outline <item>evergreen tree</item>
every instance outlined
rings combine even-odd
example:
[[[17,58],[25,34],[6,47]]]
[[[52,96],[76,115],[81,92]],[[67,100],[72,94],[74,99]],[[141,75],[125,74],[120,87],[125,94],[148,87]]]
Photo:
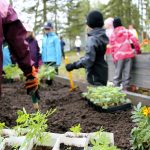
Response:
[[[81,35],[81,33],[85,32],[86,21],[86,17],[90,9],[90,4],[88,0],[78,0],[78,2],[74,0],[74,3],[73,0],[70,0],[68,4],[67,5],[68,11],[67,16],[68,20],[67,27],[65,31],[66,35],[68,36],[70,40],[74,39],[77,35]]]
[[[139,18],[140,18],[139,10],[137,6],[138,5],[133,4],[131,0],[110,0],[108,4],[109,5],[104,5],[103,8],[102,13],[103,13],[105,18],[110,17],[116,17],[116,16],[121,18],[122,21],[124,26],[128,27],[129,24],[133,24],[138,31],[140,28],[140,22]]]

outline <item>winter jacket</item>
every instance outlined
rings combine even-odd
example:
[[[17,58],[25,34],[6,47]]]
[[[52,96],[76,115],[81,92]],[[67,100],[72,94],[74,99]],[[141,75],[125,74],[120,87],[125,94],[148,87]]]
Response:
[[[10,48],[12,54],[16,59],[16,60],[18,63],[20,68],[21,68],[25,75],[31,72],[32,70],[32,66],[31,62],[30,55],[27,42],[25,41],[26,35],[26,31],[19,19],[18,20],[17,15],[13,8],[5,1],[7,0],[1,0],[0,3],[0,75],[1,77],[2,67],[2,47],[3,37],[4,37],[8,44]]]
[[[12,64],[10,53],[9,48],[8,50],[8,46],[3,47],[3,51],[2,49],[3,53],[3,67],[7,66]]]
[[[54,32],[50,32],[50,33],[44,35],[42,43],[42,61],[43,63],[50,62],[55,62],[58,67],[61,63],[61,59],[62,57],[61,48],[60,41],[56,34]]]
[[[65,46],[66,45],[64,41],[65,40],[60,40],[61,48],[63,51]]]
[[[39,62],[41,61],[41,57],[40,50],[37,40],[31,37],[29,37],[26,39],[29,45],[29,48],[32,61],[34,62],[34,65],[37,69],[39,66]]]
[[[138,41],[125,27],[121,26],[116,28],[115,28],[110,38],[109,46],[111,47],[111,51],[114,61],[122,60],[128,58],[133,58],[135,54],[135,52],[136,49],[137,54],[139,50],[140,52],[140,46]],[[135,51],[133,48],[132,50],[131,43],[133,43],[135,49]]]
[[[112,33],[113,33],[114,28],[109,28],[111,29],[106,29],[106,34],[109,40],[109,38],[110,38]],[[111,53],[111,48],[107,47],[106,51],[106,55],[110,55]]]
[[[106,46],[108,43],[108,38],[105,33],[105,30],[100,28],[94,28],[93,30],[88,33],[88,36],[86,50],[86,55],[77,62],[76,61],[77,66],[75,67],[79,68],[83,67],[86,69],[87,73],[87,80],[90,84],[95,85],[105,85],[107,84],[108,76],[108,67],[106,61],[105,62],[104,57],[106,50]]]

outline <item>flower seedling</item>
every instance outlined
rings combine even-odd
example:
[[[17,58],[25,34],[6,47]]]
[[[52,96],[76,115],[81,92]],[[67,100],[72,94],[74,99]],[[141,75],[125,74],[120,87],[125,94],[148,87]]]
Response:
[[[34,139],[36,141],[41,143],[46,141],[45,140],[45,139],[50,140],[47,138],[49,137],[44,134],[44,136],[43,137],[43,132],[45,132],[48,126],[47,125],[47,117],[51,116],[56,110],[57,109],[52,109],[48,111],[44,114],[39,111],[35,113],[31,114],[28,114],[24,108],[23,111],[18,111],[18,119],[16,120],[17,124],[17,126],[15,127],[19,134],[20,134],[20,133],[22,129],[22,128],[26,128],[28,131],[26,135],[26,138],[22,146],[24,147],[25,146],[32,140]]]
[[[133,128],[131,132],[131,142],[130,140],[132,147],[132,149],[135,150],[139,149],[142,150],[149,150],[150,148],[150,107],[144,106],[143,108],[140,102],[137,106],[138,107],[134,107],[134,111],[132,113],[132,117],[130,117],[134,120],[133,121],[136,125],[137,126]]]
[[[39,81],[39,82],[44,78],[48,79],[49,80],[53,80],[56,74],[55,68],[49,65],[44,65],[46,64],[42,65],[39,69],[38,75]]]
[[[109,139],[106,135],[107,134],[103,134],[104,129],[103,131],[102,127],[98,132],[97,131],[93,137],[91,137],[90,141],[92,145],[92,150],[120,150],[115,146],[111,145]]]
[[[122,104],[130,102],[127,98],[126,100],[126,94],[122,93],[119,88],[110,86],[102,86],[100,87],[88,87],[88,92],[84,93],[83,94],[84,97],[88,99],[92,102],[97,105],[100,105],[102,108],[107,109],[108,107],[115,106],[119,106],[117,105]]]
[[[77,136],[81,133],[82,128],[81,127],[79,123],[78,125],[72,126],[70,129],[70,131],[74,133],[76,137]]]

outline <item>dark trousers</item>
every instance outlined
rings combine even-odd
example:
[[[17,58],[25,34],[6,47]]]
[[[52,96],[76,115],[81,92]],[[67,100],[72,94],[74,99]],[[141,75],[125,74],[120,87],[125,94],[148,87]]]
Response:
[[[79,53],[81,49],[79,48],[81,47],[76,47],[78,53]]]
[[[113,82],[115,86],[120,86],[121,82],[123,86],[123,88],[126,88],[130,86],[131,75],[132,63],[132,58],[128,58],[123,60],[117,60],[119,61],[115,62],[115,73],[114,80]]]
[[[64,48],[61,49],[63,58],[65,59],[65,55]]]

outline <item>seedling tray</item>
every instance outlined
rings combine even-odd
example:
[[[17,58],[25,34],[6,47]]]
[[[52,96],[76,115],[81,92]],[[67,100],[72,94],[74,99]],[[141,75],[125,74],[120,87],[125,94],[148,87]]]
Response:
[[[132,108],[132,104],[131,103],[127,103],[116,106],[113,106],[106,109],[103,108],[99,105],[97,105],[92,102],[88,99],[85,100],[87,101],[89,106],[93,107],[96,111],[107,113],[116,112],[114,111],[118,111],[121,110],[119,111],[127,110]]]

